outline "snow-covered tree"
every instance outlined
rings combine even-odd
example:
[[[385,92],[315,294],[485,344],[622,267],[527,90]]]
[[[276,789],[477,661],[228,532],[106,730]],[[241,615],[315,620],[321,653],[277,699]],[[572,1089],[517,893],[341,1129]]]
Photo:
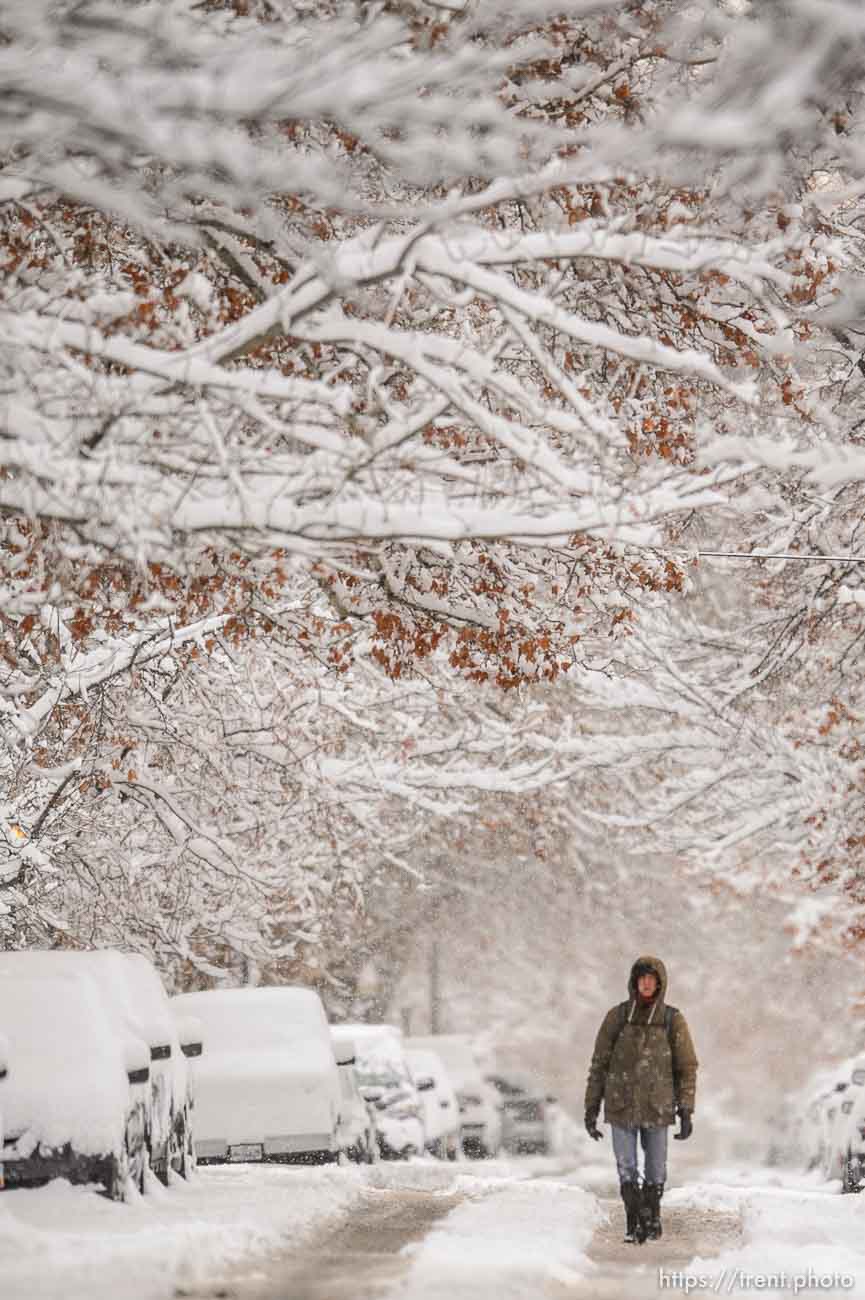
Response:
[[[786,492],[761,468],[791,440],[837,437],[829,403],[806,393],[826,339],[849,350],[855,305],[824,301],[856,225],[834,231],[815,179],[842,177],[856,203],[862,16],[842,0],[728,6],[661,0],[438,4],[21,3],[4,7],[0,125],[2,423],[0,427],[2,782],[10,853],[3,892],[13,942],[53,926],[77,937],[98,894],[96,936],[139,911],[139,938],[173,960],[190,953],[204,970],[220,943],[250,963],[296,953],[298,936],[315,937],[320,898],[361,891],[372,826],[384,826],[404,863],[400,808],[431,820],[474,816],[486,790],[515,798],[614,766],[636,770],[647,751],[614,734],[601,748],[568,710],[594,718],[648,655],[657,659],[687,583],[691,521],[734,509],[751,521],[755,479],[783,512]],[[570,706],[544,687],[572,678]]]

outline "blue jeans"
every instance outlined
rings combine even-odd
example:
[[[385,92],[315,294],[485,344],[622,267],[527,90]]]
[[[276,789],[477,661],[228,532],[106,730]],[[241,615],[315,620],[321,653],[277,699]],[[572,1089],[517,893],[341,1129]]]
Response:
[[[638,1181],[638,1153],[637,1144],[638,1136],[644,1152],[644,1182],[664,1183],[666,1179],[666,1164],[668,1132],[667,1127],[623,1127],[612,1125],[612,1143],[620,1181]]]

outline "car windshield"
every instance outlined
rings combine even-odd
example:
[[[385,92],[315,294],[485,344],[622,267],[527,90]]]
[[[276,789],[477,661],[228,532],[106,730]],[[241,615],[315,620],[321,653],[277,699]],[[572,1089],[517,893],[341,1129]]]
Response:
[[[359,1084],[363,1087],[395,1088],[400,1086],[401,1081],[395,1072],[384,1069],[373,1067],[366,1068],[362,1066],[355,1068]]]

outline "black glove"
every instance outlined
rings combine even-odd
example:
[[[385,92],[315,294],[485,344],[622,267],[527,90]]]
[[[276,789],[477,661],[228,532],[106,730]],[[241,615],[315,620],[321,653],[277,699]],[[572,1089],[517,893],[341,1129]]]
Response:
[[[674,1139],[679,1140],[686,1140],[691,1136],[693,1127],[690,1109],[680,1106],[678,1112],[680,1127],[679,1132],[674,1134]]]
[[[603,1135],[597,1126],[597,1113],[587,1113],[585,1116],[585,1127],[588,1135],[596,1141],[602,1140]]]

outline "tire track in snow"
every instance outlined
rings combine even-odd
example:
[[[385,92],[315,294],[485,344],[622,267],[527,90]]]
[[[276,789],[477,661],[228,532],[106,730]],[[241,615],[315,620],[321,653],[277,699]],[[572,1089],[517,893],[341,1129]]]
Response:
[[[381,1189],[367,1188],[339,1227],[311,1240],[288,1260],[269,1269],[266,1280],[256,1280],[251,1286],[240,1282],[222,1290],[222,1296],[246,1300],[371,1300],[393,1284],[408,1269],[412,1257],[404,1248],[424,1237],[431,1227],[462,1201],[462,1194],[409,1189]]]

